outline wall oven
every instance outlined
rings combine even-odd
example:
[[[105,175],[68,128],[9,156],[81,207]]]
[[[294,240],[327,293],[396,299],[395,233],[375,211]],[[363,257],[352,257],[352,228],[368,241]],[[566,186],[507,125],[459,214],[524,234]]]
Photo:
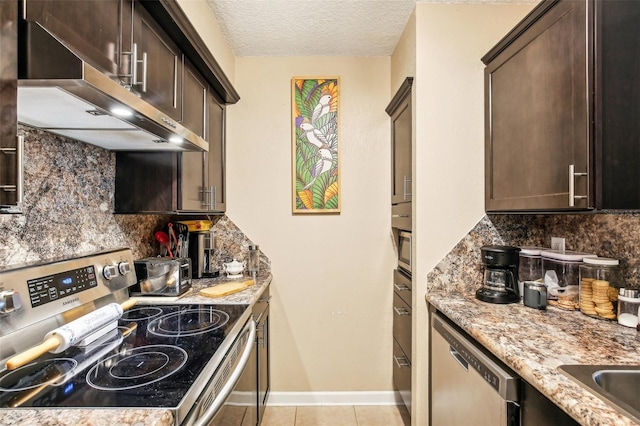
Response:
[[[398,266],[411,276],[412,270],[412,236],[411,232],[403,231],[398,231],[398,242],[397,246],[398,256]]]

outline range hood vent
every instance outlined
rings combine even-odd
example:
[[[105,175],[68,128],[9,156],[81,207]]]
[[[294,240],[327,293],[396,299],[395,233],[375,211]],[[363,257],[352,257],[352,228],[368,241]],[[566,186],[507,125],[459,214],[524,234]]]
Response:
[[[110,150],[121,151],[208,151],[208,142],[133,93],[108,76],[79,58],[35,22],[23,21],[19,40],[18,105],[18,122]]]

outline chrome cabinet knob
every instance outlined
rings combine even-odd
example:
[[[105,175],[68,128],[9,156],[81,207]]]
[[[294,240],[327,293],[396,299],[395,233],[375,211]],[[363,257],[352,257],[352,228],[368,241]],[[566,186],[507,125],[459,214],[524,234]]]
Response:
[[[9,314],[13,312],[22,308],[22,304],[20,296],[18,292],[14,290],[10,290],[6,291],[0,291],[0,314]]]

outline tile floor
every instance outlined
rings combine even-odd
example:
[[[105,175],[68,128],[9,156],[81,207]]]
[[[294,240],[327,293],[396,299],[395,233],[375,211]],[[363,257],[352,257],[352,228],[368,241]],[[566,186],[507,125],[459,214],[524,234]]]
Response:
[[[410,426],[409,414],[404,406],[387,405],[367,406],[267,406],[261,426]]]

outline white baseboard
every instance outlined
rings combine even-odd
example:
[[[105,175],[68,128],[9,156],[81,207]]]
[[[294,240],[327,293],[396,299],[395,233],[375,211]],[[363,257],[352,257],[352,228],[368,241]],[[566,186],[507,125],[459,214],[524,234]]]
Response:
[[[309,406],[332,405],[399,405],[403,404],[402,399],[399,393],[394,391],[346,391],[324,392],[277,392],[271,391],[268,398],[267,405],[274,406]]]

